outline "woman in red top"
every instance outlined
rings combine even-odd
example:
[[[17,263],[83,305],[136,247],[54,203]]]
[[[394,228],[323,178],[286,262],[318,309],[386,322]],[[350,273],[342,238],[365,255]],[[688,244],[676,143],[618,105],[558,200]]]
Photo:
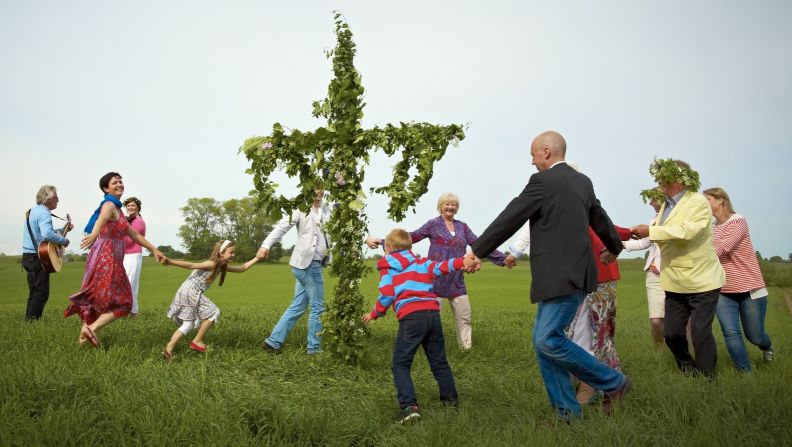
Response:
[[[120,198],[125,190],[120,173],[110,172],[102,177],[99,182],[100,188],[106,195],[85,229],[88,234],[81,242],[80,247],[84,249],[91,248],[86,261],[84,278],[79,292],[69,297],[71,303],[64,312],[65,318],[76,313],[83,321],[79,339],[80,344],[88,342],[95,347],[99,347],[100,343],[96,335],[99,330],[116,319],[128,315],[132,307],[132,294],[130,284],[123,266],[124,252],[124,236],[128,235],[132,240],[148,249],[160,260],[165,258],[156,248],[128,224],[121,211]]]
[[[713,229],[713,242],[720,261],[726,273],[726,283],[721,289],[716,312],[724,337],[728,351],[738,371],[751,372],[751,365],[740,328],[741,323],[747,339],[762,350],[765,361],[773,361],[774,351],[771,340],[764,328],[768,294],[750,237],[747,221],[743,216],[735,212],[728,194],[721,188],[711,188],[703,191],[710,204],[716,223]]]

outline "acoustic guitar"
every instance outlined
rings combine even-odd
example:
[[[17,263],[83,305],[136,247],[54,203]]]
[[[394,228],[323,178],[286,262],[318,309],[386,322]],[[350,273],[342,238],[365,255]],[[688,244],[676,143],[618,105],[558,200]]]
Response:
[[[49,273],[55,273],[61,270],[63,262],[63,256],[65,253],[65,247],[60,244],[48,241],[42,241],[38,247],[38,256],[45,270]],[[66,218],[66,222],[60,234],[65,237],[70,228],[71,220],[70,215],[67,214]]]

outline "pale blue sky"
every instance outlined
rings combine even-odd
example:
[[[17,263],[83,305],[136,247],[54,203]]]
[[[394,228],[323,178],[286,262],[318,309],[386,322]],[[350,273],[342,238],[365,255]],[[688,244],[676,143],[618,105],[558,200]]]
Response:
[[[766,257],[792,253],[790,187],[792,124],[792,3],[785,1],[553,1],[401,1],[397,2],[327,1],[279,2],[253,1],[0,1],[0,150],[5,161],[0,169],[0,253],[20,253],[24,211],[33,204],[37,188],[46,182],[57,186],[62,200],[57,212],[70,212],[81,229],[101,198],[97,179],[109,170],[123,173],[128,195],[141,197],[150,239],[154,244],[179,246],[180,207],[191,197],[240,198],[253,188],[246,159],[236,151],[247,136],[270,133],[273,122],[308,131],[324,124],[310,116],[311,101],[324,98],[331,71],[322,51],[334,46],[332,9],[343,11],[359,45],[356,63],[367,91],[364,127],[411,120],[438,123],[469,123],[467,138],[438,164],[429,190],[416,211],[399,225],[412,230],[436,214],[436,199],[443,191],[455,191],[462,201],[458,217],[479,234],[527,182],[534,169],[530,164],[529,142],[537,134],[550,128],[560,131],[568,140],[568,157],[593,179],[598,196],[616,224],[628,226],[648,221],[652,214],[637,193],[653,183],[646,169],[654,156],[683,158],[701,173],[702,187],[722,186],[730,193],[737,210],[748,218],[755,247]],[[387,221],[385,199],[376,195],[367,202],[371,233],[381,235],[398,224]],[[368,170],[369,187],[387,182],[390,162],[379,155]]]

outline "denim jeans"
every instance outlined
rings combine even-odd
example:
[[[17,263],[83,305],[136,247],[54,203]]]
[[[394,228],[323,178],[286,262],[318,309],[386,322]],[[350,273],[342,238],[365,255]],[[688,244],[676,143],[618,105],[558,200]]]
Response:
[[[746,293],[744,297],[736,298],[720,295],[717,306],[716,314],[722,330],[727,349],[738,371],[751,371],[750,361],[743,339],[740,326],[741,321],[747,340],[764,351],[771,347],[771,339],[764,329],[764,323],[767,305],[767,296],[757,299],[751,299],[750,294]]]
[[[533,344],[536,352],[539,367],[551,404],[562,418],[566,419],[580,416],[581,410],[571,380],[570,374],[600,391],[613,392],[625,383],[626,377],[620,372],[601,362],[565,336],[564,329],[571,324],[578,308],[586,295],[583,291],[578,293],[562,296],[539,302],[533,330]]]
[[[313,261],[308,268],[304,269],[291,268],[296,281],[293,301],[284,313],[265,342],[276,349],[280,349],[289,333],[295,324],[310,306],[310,311],[308,321],[307,350],[310,355],[320,351],[320,338],[318,334],[323,328],[321,316],[325,309],[324,298],[324,286],[322,269],[320,261]]]
[[[392,371],[397,392],[397,397],[400,407],[412,404],[417,404],[414,387],[410,373],[411,367],[418,348],[422,345],[431,370],[438,384],[440,400],[453,405],[457,404],[458,397],[452,372],[446,357],[444,336],[439,312],[430,310],[411,312],[400,320],[394,350],[392,362]]]

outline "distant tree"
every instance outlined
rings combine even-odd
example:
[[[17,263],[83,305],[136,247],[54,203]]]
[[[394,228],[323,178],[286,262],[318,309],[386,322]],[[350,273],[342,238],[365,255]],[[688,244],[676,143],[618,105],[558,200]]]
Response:
[[[788,256],[788,262],[792,262],[792,254],[791,252]]]
[[[243,262],[253,257],[264,239],[272,230],[272,220],[267,218],[264,214],[260,212],[252,198],[246,197],[241,199],[231,199],[222,203],[221,217],[219,223],[219,231],[222,238],[233,240],[235,244],[237,260]],[[279,242],[270,249],[270,257],[275,260],[280,258],[282,251],[282,247]]]
[[[272,230],[272,220],[265,217],[250,197],[239,199],[232,199],[222,202],[212,198],[190,198],[185,206],[181,208],[184,218],[184,223],[179,229],[179,236],[187,249],[189,256],[198,259],[207,259],[217,240],[227,239],[235,242],[237,261],[245,261],[253,257],[264,239]],[[281,244],[275,244],[270,251],[271,259],[278,259],[281,248]]]
[[[173,258],[177,259],[186,257],[186,254],[182,252],[175,249],[169,245],[161,245],[156,248],[164,255],[169,258]],[[153,256],[150,253],[149,256]]]
[[[759,262],[765,261],[764,260],[760,252],[758,251],[756,251],[756,255]]]
[[[293,244],[292,246],[286,249],[283,249],[281,246],[281,252],[280,257],[291,257],[292,254],[295,247]],[[272,249],[269,251],[272,252]]]
[[[781,257],[776,255],[777,256],[772,256],[769,260],[769,262],[774,263],[783,263],[784,261]]]
[[[208,258],[215,243],[219,238],[219,226],[222,219],[222,204],[214,198],[190,198],[185,206],[181,208],[184,218],[184,224],[179,227],[178,234],[182,240],[182,244],[187,250],[190,256],[196,258]]]

